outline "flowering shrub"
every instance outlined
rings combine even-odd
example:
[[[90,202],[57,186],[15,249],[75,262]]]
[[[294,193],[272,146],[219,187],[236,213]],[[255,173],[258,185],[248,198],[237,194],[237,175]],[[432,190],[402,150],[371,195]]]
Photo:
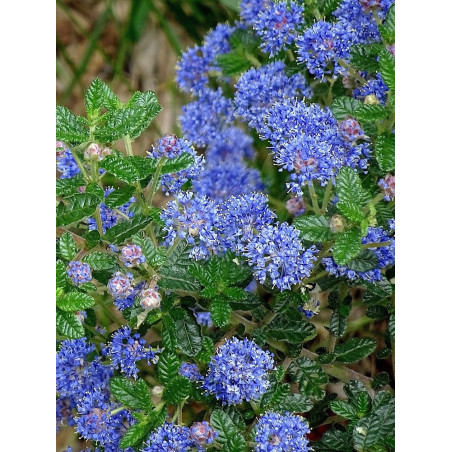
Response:
[[[206,36],[203,44],[187,50],[177,66],[177,83],[194,98],[183,107],[180,122],[184,136],[163,135],[144,157],[135,153],[132,144],[162,109],[153,92],[136,92],[125,104],[99,79],[94,80],[85,95],[86,117],[77,116],[64,107],[57,107],[57,298],[56,302],[57,350],[57,429],[68,425],[97,451],[199,451],[220,449],[226,452],[391,451],[395,449],[393,379],[394,341],[394,121],[394,6],[390,0],[315,0],[297,1],[241,0],[239,22],[220,25]],[[165,201],[161,207],[154,200],[158,190]],[[116,150],[122,141],[126,153]]]

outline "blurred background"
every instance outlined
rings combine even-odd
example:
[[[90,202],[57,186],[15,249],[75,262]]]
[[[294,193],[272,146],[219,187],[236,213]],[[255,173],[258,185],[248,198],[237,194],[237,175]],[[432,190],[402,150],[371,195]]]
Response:
[[[239,0],[56,0],[56,104],[66,106],[77,114],[84,114],[84,92],[94,78],[99,77],[109,84],[122,101],[126,101],[135,90],[152,90],[156,93],[163,110],[152,123],[150,129],[139,138],[134,145],[134,151],[143,154],[163,133],[175,133],[180,136],[177,120],[182,105],[188,101],[187,95],[179,92],[175,82],[175,66],[182,52],[188,47],[201,42],[204,34],[220,22],[232,22],[236,19]],[[87,442],[79,442],[72,427],[64,427],[57,434],[56,451],[64,451],[69,444],[77,452],[87,447]]]
[[[137,140],[137,148],[144,152],[162,133],[178,133],[177,117],[181,107],[187,100],[186,95],[178,91],[175,81],[175,66],[180,55],[187,47],[200,42],[205,33],[220,22],[232,22],[236,19],[239,0],[56,0],[56,96],[57,104],[66,106],[77,114],[84,114],[83,93],[96,76],[111,85],[114,92],[124,101],[136,90],[152,90],[156,93],[163,110],[152,124],[150,130]]]

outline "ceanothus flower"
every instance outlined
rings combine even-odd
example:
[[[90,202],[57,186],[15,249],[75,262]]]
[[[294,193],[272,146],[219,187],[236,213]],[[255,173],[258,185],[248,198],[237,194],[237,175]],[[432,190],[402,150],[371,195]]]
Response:
[[[296,61],[306,64],[307,70],[318,79],[322,80],[327,76],[335,78],[344,72],[344,68],[340,65],[339,60],[348,58],[351,45],[355,43],[353,34],[348,27],[341,22],[335,23],[331,23],[323,21],[318,21],[303,33],[299,35],[296,41],[298,57]]]
[[[287,76],[284,70],[286,65],[281,61],[276,61],[257,68],[253,68],[243,73],[235,86],[236,90],[234,101],[236,108],[235,115],[239,117],[248,123],[249,127],[255,128],[260,132],[264,123],[264,118],[267,114],[270,108],[277,102],[281,102],[285,99],[293,98],[299,95],[307,97],[312,97],[312,90],[307,83],[305,78],[302,74],[298,73],[291,76]]]
[[[259,13],[267,8],[272,2],[271,0],[242,0],[240,4],[240,12],[239,10],[240,17],[244,23],[252,27]]]
[[[205,154],[207,162],[211,163],[214,161],[220,162],[241,160],[245,159],[254,160],[256,154],[253,145],[253,138],[247,134],[243,130],[233,126],[222,129],[216,139],[210,142]]]
[[[146,283],[144,281],[140,281],[136,286],[132,288],[129,295],[124,298],[114,298],[114,303],[118,310],[122,311],[123,310],[132,307],[134,303],[136,298],[144,287]],[[117,281],[118,282],[122,280],[130,280],[131,274],[127,273],[125,277],[122,273],[119,277]],[[126,284],[127,286],[127,281]],[[107,288],[108,290],[108,285]]]
[[[56,165],[57,169],[61,174],[59,179],[69,178],[73,177],[81,172],[69,148],[61,141],[56,141]]]
[[[189,363],[187,362],[183,362],[180,367],[179,370],[179,374],[185,377],[191,381],[193,382],[200,381],[204,378],[203,377],[199,372],[198,368],[196,364]]]
[[[78,403],[77,408],[78,414],[75,418],[76,430],[84,439],[95,441],[106,450],[104,452],[114,452],[119,450],[119,443],[126,430],[132,425],[136,423],[136,421],[127,409],[123,409],[118,412],[112,414],[112,411],[121,406],[119,404],[110,402],[108,392],[102,392],[96,389],[92,392],[86,394]]]
[[[100,359],[97,355],[90,359],[88,357],[95,349],[94,345],[88,343],[85,337],[79,339],[67,340],[62,342],[59,350],[56,355],[56,391],[62,397],[67,397],[73,400],[77,400],[82,397],[86,393],[94,390],[94,388],[103,388],[108,387],[109,380],[113,372],[111,368],[102,365]]]
[[[260,229],[268,224],[272,223],[276,216],[268,207],[268,199],[267,195],[260,193],[251,193],[238,196],[232,196],[221,205],[221,230],[224,235],[225,247],[237,252],[243,252],[247,243],[251,240],[255,233],[259,233]]]
[[[260,11],[253,23],[253,28],[262,41],[260,48],[271,57],[275,56],[278,52],[285,49],[293,42],[297,35],[297,30],[304,22],[303,14],[304,6],[294,1],[270,1],[268,6]]]
[[[133,267],[145,262],[146,259],[142,251],[140,246],[133,244],[131,244],[126,246],[122,247],[121,251],[120,258],[126,267]]]
[[[73,411],[76,406],[76,404],[71,397],[61,397],[56,400],[56,432],[59,432],[60,428],[66,426],[74,426],[75,423],[73,415]]]
[[[374,95],[382,105],[386,105],[387,95],[389,89],[383,80],[380,73],[377,73],[375,79],[369,80],[366,84],[361,87],[354,89],[353,93],[353,97],[360,100],[365,100],[366,96]]]
[[[105,234],[106,230],[117,224],[119,216],[115,211],[109,208],[102,202],[100,205],[100,215],[102,226],[103,233]],[[131,197],[128,202],[123,205],[115,208],[130,218],[134,216],[133,212],[129,211],[129,207],[131,203],[135,202],[135,198]],[[90,230],[96,230],[97,228],[96,220],[92,217],[87,219],[87,224]],[[104,193],[104,197],[106,197],[115,190],[112,188],[105,188]]]
[[[91,269],[89,265],[83,262],[79,261],[70,261],[67,268],[67,274],[75,285],[81,285],[92,280],[92,276]]]
[[[202,93],[198,99],[182,107],[182,114],[179,119],[185,137],[194,144],[201,147],[206,146],[220,137],[221,132],[224,128],[232,125],[234,118],[233,116],[234,108],[232,100],[224,97],[221,89],[214,90],[207,87]]]
[[[146,341],[137,333],[132,336],[130,327],[124,326],[113,333],[111,341],[102,351],[103,355],[108,355],[112,361],[112,368],[119,369],[124,375],[137,379],[138,369],[135,362],[145,360],[150,365],[157,362],[158,358],[155,353],[151,350],[150,346],[146,347]]]
[[[281,291],[290,289],[292,285],[300,283],[303,279],[308,277],[313,267],[316,256],[317,250],[314,246],[306,250],[303,246],[299,238],[299,231],[285,223],[278,223],[274,225],[269,224],[261,228],[258,234],[253,236],[249,243],[246,245],[246,249],[243,254],[248,260],[254,271],[254,275],[259,282],[264,283],[268,277],[274,287],[275,285]]]
[[[225,200],[230,196],[236,196],[256,191],[262,191],[264,187],[260,178],[260,172],[256,169],[248,167],[242,160],[235,160],[233,161],[219,162],[213,161],[208,163],[198,179],[193,181],[193,188],[197,195],[204,195],[211,198],[216,201],[220,202]]]
[[[177,195],[175,199],[168,202],[167,207],[161,211],[161,218],[165,224],[164,229],[167,233],[165,244],[170,247],[177,237],[184,239],[189,243],[194,245],[190,253],[190,257],[196,260],[208,257],[210,253],[221,249],[221,245],[220,236],[217,230],[219,219],[219,213],[217,204],[212,200],[205,196],[194,196],[192,192],[185,192]]]
[[[371,243],[379,243],[388,242],[388,246],[385,246],[366,248],[374,252],[378,260],[375,268],[364,272],[358,272],[350,269],[345,266],[337,264],[332,257],[323,258],[322,263],[328,273],[336,277],[346,276],[350,280],[362,279],[366,281],[374,282],[382,280],[382,274],[381,269],[394,265],[395,257],[395,242],[394,237],[390,236],[382,227],[369,227],[367,234],[361,241],[363,245]]]
[[[241,341],[235,337],[228,340],[220,347],[212,358],[208,366],[208,373],[204,380],[203,387],[207,393],[212,394],[225,405],[233,405],[238,404],[244,401],[258,400],[266,391],[270,385],[268,378],[268,371],[274,369],[274,361],[271,353],[260,348],[252,341],[246,338]]]
[[[190,438],[190,431],[188,427],[176,425],[175,424],[166,422],[150,435],[145,447],[141,452],[188,452],[194,446],[193,442]]]
[[[210,312],[200,312],[194,311],[194,313],[197,323],[201,326],[205,326],[210,329],[213,325]]]
[[[213,444],[213,443],[218,436],[217,432],[213,430],[209,423],[206,420],[201,422],[195,422],[190,428],[189,437],[198,448],[198,450],[205,450],[201,446]]]
[[[384,193],[384,198],[386,201],[390,201],[394,199],[395,197],[395,176],[389,173],[385,176],[385,178],[378,180],[378,184]]]
[[[116,272],[114,276],[109,280],[107,285],[107,289],[110,295],[116,300],[122,300],[127,298],[133,294],[134,290],[132,283],[133,281],[133,274],[129,273],[124,274],[120,272]]]
[[[272,412],[268,412],[260,418],[255,428],[255,433],[254,440],[257,444],[254,448],[254,452],[286,452],[290,451],[297,452],[308,452],[312,450],[306,437],[306,435],[311,432],[303,417],[291,415],[287,412],[283,415]]]
[[[311,318],[315,315],[319,313],[320,309],[320,302],[316,299],[314,297],[310,297],[302,306],[299,306],[299,311],[303,313],[307,319]]]

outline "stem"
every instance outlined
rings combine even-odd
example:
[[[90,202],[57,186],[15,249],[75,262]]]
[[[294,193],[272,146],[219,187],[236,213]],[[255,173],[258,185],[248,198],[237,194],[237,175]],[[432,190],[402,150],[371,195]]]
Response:
[[[85,180],[88,181],[89,179],[89,177],[81,161],[76,153],[75,148],[74,150],[69,148],[70,149],[75,161],[76,161],[77,165],[82,173],[82,176],[83,174]]]
[[[165,157],[161,157],[157,166],[155,174],[153,176],[150,189],[149,194],[147,201],[148,206],[152,206],[153,199],[156,191],[157,186],[161,171],[166,160],[166,158]]]
[[[117,326],[122,327],[123,325],[123,324],[108,308],[104,303],[103,301],[99,300],[99,304],[109,319],[114,322]]]
[[[261,64],[259,60],[253,55],[247,52],[246,53],[246,57],[254,66],[259,67],[261,66]]]
[[[348,69],[349,72],[352,76],[363,84],[366,84],[367,82],[364,78],[359,75],[358,71],[347,62],[345,60],[341,59],[338,60],[338,61],[340,65],[346,69]]]
[[[110,415],[112,415],[116,414],[125,409],[127,408],[125,406],[121,406],[115,409],[110,412]]]
[[[100,212],[100,207],[97,207],[95,212],[94,215],[96,222],[96,226],[98,231],[101,236],[103,235],[103,227]]]
[[[391,245],[391,241],[384,241],[386,242],[370,243],[362,245],[363,248],[374,248],[385,247]]]
[[[214,345],[214,349],[217,350],[220,346],[224,344],[226,340],[233,336],[237,328],[237,325],[234,325],[218,342]]]
[[[308,187],[310,195],[312,202],[313,207],[316,215],[320,215],[320,209],[318,203],[318,197],[315,191],[314,185],[310,184],[309,183]]]
[[[330,179],[329,181],[326,188],[323,200],[321,209],[321,213],[324,214],[326,213],[327,207],[331,197],[333,186],[332,182]]]
[[[329,87],[327,95],[326,104],[327,106],[331,105],[333,98],[333,94],[332,92],[334,84],[336,80],[332,78],[330,79],[329,80]]]
[[[126,150],[128,156],[132,156],[134,155],[132,149],[130,136],[128,135],[127,135],[123,138]]]
[[[330,334],[328,345],[328,352],[332,354],[334,351],[336,343],[337,338],[335,336],[331,335]]]

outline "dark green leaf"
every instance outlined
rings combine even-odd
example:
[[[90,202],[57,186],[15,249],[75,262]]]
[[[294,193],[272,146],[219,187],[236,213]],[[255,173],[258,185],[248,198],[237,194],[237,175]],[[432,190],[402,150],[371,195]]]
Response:
[[[68,109],[62,106],[56,106],[56,139],[71,144],[76,144],[88,141],[89,137],[89,131],[86,125],[86,120],[83,118],[74,114]]]
[[[380,167],[382,171],[393,171],[395,167],[395,135],[391,133],[383,133],[382,135],[378,136],[375,145],[375,156]]]
[[[268,411],[271,407],[272,408],[276,405],[281,405],[282,403],[290,393],[290,385],[286,383],[276,383],[271,386],[265,393],[262,397],[260,406],[264,411]]]
[[[389,383],[389,374],[386,372],[379,372],[374,378],[372,384],[372,388],[376,390],[383,388],[383,387]]]
[[[105,205],[111,209],[121,206],[127,203],[134,194],[135,192],[135,187],[131,186],[126,186],[113,190],[105,199]]]
[[[379,25],[379,29],[380,33],[383,38],[387,43],[392,44],[395,42],[395,4],[393,3],[389,9],[386,15],[385,20],[383,25]]]
[[[386,119],[390,114],[390,110],[386,107],[379,104],[362,104],[359,109],[355,113],[356,119],[363,121],[373,121]]]
[[[115,109],[120,107],[120,101],[110,88],[102,81],[98,78],[95,78],[91,84],[85,94],[85,107],[88,117],[94,117],[98,116],[100,111],[103,106],[109,109]]]
[[[130,161],[118,152],[107,156],[99,163],[99,166],[104,169],[110,173],[118,179],[127,183],[131,184],[139,180],[139,175],[138,171],[131,161]]]
[[[336,188],[339,201],[350,204],[354,204],[358,206],[363,206],[364,204],[369,198],[368,194],[363,189],[358,173],[350,167],[344,167],[339,170],[336,180]]]
[[[378,263],[378,258],[374,252],[368,249],[364,249],[354,258],[347,263],[347,267],[357,272],[364,272],[368,271],[377,267]]]
[[[358,255],[361,250],[361,232],[357,229],[354,229],[338,234],[337,235],[336,242],[333,249],[333,257],[338,265],[346,265],[350,260]]]
[[[387,50],[383,50],[379,56],[379,62],[381,75],[385,83],[391,91],[395,91],[395,59],[391,53]]]
[[[379,420],[377,416],[373,414],[360,420],[356,425],[353,430],[352,438],[355,449],[359,451],[363,451],[367,449],[378,442],[380,438],[379,431]]]
[[[59,332],[63,335],[70,339],[75,339],[80,338],[84,336],[84,329],[82,324],[73,312],[67,312],[57,309],[56,314],[56,326]]]
[[[321,242],[330,240],[332,237],[332,233],[330,227],[330,223],[329,219],[324,216],[299,216],[294,220],[293,225],[296,228],[301,232],[302,239],[314,242]]]
[[[390,335],[393,340],[395,339],[395,314],[392,314],[390,318],[388,326]]]
[[[67,275],[67,268],[65,264],[61,261],[57,261],[56,264],[56,288],[64,289],[66,287]]]
[[[202,348],[202,338],[200,333],[199,326],[190,314],[186,311],[182,309],[175,309],[170,312],[176,327],[176,333],[178,348],[187,355],[193,357],[197,355]]]
[[[154,173],[158,165],[159,159],[154,158],[150,157],[134,156],[131,156],[126,159],[133,164],[138,173],[140,180],[144,179]]]
[[[301,394],[288,394],[279,404],[279,402],[272,406],[272,411],[281,413],[285,413],[287,411],[295,413],[303,413],[307,412],[312,409],[313,403],[310,398]]]
[[[70,292],[57,299],[56,303],[59,308],[64,311],[70,312],[77,311],[81,311],[93,306],[95,302],[94,298],[84,293],[78,292]]]
[[[161,247],[155,248],[155,247],[151,239],[145,236],[135,235],[132,239],[134,244],[140,246],[144,255],[146,259],[146,263],[153,267],[162,266],[166,261],[166,254],[167,248]]]
[[[328,376],[317,363],[305,357],[301,357],[296,359],[290,366],[289,371],[295,381],[298,382],[300,391],[305,395],[317,399],[322,399],[325,395],[324,385],[328,384]]]
[[[223,75],[227,77],[234,76],[238,75],[246,71],[251,68],[251,64],[242,50],[237,50],[231,52],[227,54],[221,54],[216,57],[216,60],[219,66],[221,67]]]
[[[353,448],[350,443],[351,443],[351,438],[348,432],[340,431],[342,430],[333,429],[328,431],[322,436],[321,440],[314,443],[316,451],[323,452],[352,452]]]
[[[332,334],[336,337],[342,337],[344,334],[346,330],[347,326],[347,316],[342,315],[341,311],[339,309],[335,309],[333,312],[331,319],[330,326],[330,330]]]
[[[330,406],[333,412],[349,420],[354,420],[358,419],[358,414],[354,408],[349,404],[345,401],[337,400],[335,400],[330,403]]]
[[[111,242],[115,244],[121,244],[126,240],[146,227],[153,219],[149,216],[140,215],[136,215],[130,220],[125,220],[107,230],[106,234],[104,236],[104,240]]]
[[[165,350],[159,355],[158,368],[158,375],[163,384],[167,384],[179,374],[178,372],[181,364],[176,353],[172,351]]]
[[[215,326],[224,327],[228,325],[230,320],[230,316],[232,311],[228,301],[224,298],[216,297],[212,302],[210,307],[211,318]]]
[[[67,199],[67,203],[61,210],[57,212],[56,222],[57,226],[66,226],[81,220],[92,215],[95,211],[97,206],[100,204],[101,200],[98,196],[91,194],[76,194]]]
[[[305,321],[300,318],[299,320],[292,320],[282,315],[280,315],[273,320],[267,327],[267,334],[270,339],[287,341],[294,344],[300,344],[314,337],[316,333],[316,329],[312,323]]]
[[[86,183],[83,178],[81,174],[79,174],[71,178],[66,178],[56,180],[56,196],[70,196],[79,193],[78,188],[85,185]]]
[[[61,257],[62,257],[67,260],[72,260],[75,256],[77,253],[75,242],[72,236],[73,235],[68,232],[66,232],[61,236],[59,244]]]
[[[217,442],[222,446],[221,450],[227,452],[244,452],[246,449],[246,444],[244,439],[238,430],[232,419],[224,411],[216,409],[213,412],[210,418],[210,423],[213,428],[218,434]]]
[[[89,265],[93,270],[109,270],[113,268],[117,265],[115,256],[108,253],[95,251],[89,254],[88,254],[83,257],[83,261]]]
[[[148,410],[152,407],[152,403],[147,385],[145,381],[141,379],[134,381],[121,377],[113,377],[110,381],[110,388],[115,398],[124,405],[133,409]]]
[[[362,103],[358,100],[347,96],[342,96],[344,97],[339,97],[334,100],[330,107],[333,114],[338,121],[344,120],[347,116],[354,116],[357,110],[361,107]]]
[[[96,230],[92,230],[88,232],[87,232],[84,237],[87,243],[87,247],[89,248],[93,248],[95,246],[100,242],[100,235],[98,231]]]
[[[173,159],[168,159],[164,164],[161,170],[161,175],[175,173],[189,168],[194,165],[195,161],[195,157],[187,152],[184,152],[179,156]]]
[[[126,432],[121,439],[119,446],[122,450],[123,449],[137,445],[138,445],[148,437],[152,427],[152,423],[138,423],[131,426]]]
[[[191,386],[190,381],[186,378],[180,375],[177,375],[168,382],[165,385],[164,393],[163,398],[170,404],[175,405],[179,403],[183,400],[189,395]]]
[[[346,201],[342,201],[337,203],[337,207],[340,212],[348,219],[358,223],[364,220],[365,216],[363,212],[360,204],[354,204]]]
[[[370,338],[349,338],[345,343],[337,345],[335,349],[336,360],[345,363],[351,363],[356,362],[362,359],[372,353],[375,349],[377,344],[375,340]]]

